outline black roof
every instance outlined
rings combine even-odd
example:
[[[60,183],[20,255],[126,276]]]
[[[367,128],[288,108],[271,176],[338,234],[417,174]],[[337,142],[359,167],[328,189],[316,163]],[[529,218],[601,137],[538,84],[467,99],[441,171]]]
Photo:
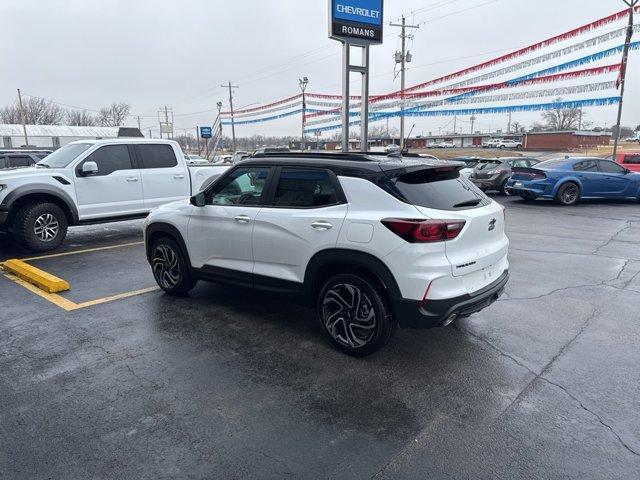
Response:
[[[446,167],[461,168],[464,164],[457,162],[422,157],[416,154],[390,155],[374,152],[352,153],[328,152],[294,152],[290,153],[257,154],[240,162],[243,166],[255,165],[260,166],[270,165],[283,166],[301,166],[323,168],[329,169],[338,175],[361,177],[368,177],[390,172],[395,175],[440,167]]]

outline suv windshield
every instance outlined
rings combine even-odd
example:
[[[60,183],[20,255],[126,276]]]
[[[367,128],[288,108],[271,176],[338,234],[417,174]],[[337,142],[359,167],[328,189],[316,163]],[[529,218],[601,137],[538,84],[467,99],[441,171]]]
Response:
[[[38,166],[48,168],[63,168],[70,164],[72,161],[93,145],[90,143],[79,143],[77,144],[68,144],[52,153],[36,164]]]

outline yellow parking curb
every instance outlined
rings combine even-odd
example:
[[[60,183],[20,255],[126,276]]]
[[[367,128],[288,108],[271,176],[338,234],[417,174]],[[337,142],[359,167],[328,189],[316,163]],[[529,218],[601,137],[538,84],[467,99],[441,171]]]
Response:
[[[10,259],[1,264],[4,269],[23,280],[38,287],[48,293],[56,293],[66,291],[70,289],[69,283],[64,280],[57,277],[17,259]]]

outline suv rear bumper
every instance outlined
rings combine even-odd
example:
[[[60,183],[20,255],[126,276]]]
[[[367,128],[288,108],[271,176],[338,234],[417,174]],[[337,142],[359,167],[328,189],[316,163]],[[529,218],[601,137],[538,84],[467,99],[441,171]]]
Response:
[[[490,305],[501,296],[509,277],[509,273],[506,269],[501,276],[494,282],[477,292],[449,299],[435,300],[427,300],[423,306],[420,301],[403,299],[392,300],[393,309],[400,326],[404,328],[431,328],[440,326],[455,313],[456,318],[465,317],[482,310]]]

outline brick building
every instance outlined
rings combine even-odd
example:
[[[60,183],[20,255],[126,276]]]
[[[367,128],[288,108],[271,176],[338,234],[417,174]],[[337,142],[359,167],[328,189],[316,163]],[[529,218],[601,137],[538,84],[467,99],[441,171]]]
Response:
[[[565,150],[585,148],[594,148],[600,146],[608,146],[611,138],[611,133],[605,132],[579,131],[554,131],[550,132],[533,132],[525,134],[524,147],[527,150]]]

